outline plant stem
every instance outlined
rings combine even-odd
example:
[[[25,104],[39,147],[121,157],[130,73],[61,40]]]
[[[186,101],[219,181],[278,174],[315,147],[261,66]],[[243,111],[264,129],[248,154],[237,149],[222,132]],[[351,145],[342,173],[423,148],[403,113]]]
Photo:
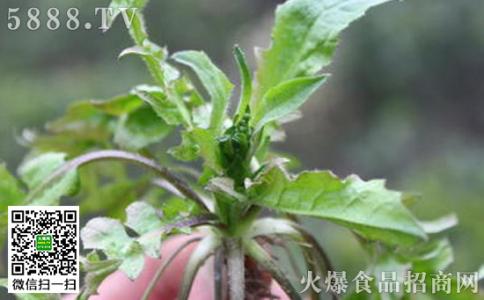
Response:
[[[286,275],[274,261],[271,257],[255,240],[251,240],[247,241],[244,240],[244,248],[248,255],[253,258],[256,262],[269,272],[270,272],[272,276],[279,284],[284,291],[291,299],[296,300],[302,300],[301,296],[298,292],[292,285],[290,281]]]
[[[326,252],[323,248],[313,236],[312,234],[311,234],[303,227],[298,223],[296,223],[297,225],[296,227],[299,232],[303,235],[304,239],[310,243],[314,250],[320,257],[324,263],[327,272],[328,271],[334,271],[334,268],[329,257]]]
[[[208,258],[214,254],[221,245],[222,241],[219,233],[211,232],[206,235],[197,246],[191,255],[185,267],[183,277],[182,283],[179,291],[178,298],[180,300],[188,300],[193,282],[201,266],[205,263]]]
[[[245,276],[244,253],[240,239],[231,239],[227,241],[228,255],[228,268],[229,290],[230,300],[244,300],[245,284]]]
[[[180,252],[185,249],[188,245],[192,244],[192,243],[200,241],[201,239],[202,238],[198,237],[186,241],[180,246],[169,256],[165,262],[160,265],[151,281],[150,282],[148,286],[143,295],[142,300],[147,300],[152,292],[157,283],[166,269]]]
[[[311,233],[306,230],[298,221],[297,217],[288,214],[288,218],[292,220],[295,224],[295,228],[299,231],[304,238],[310,245],[312,247],[309,251],[305,251],[307,255],[311,256],[310,255],[312,251],[315,255],[317,261],[322,261],[324,265],[326,273],[322,272],[321,276],[335,270],[328,255],[322,246],[318,242]],[[330,292],[331,298],[334,300],[338,300],[339,296],[333,292]],[[313,268],[320,268],[320,265],[313,262],[311,264]],[[313,294],[311,297],[315,299],[318,298],[318,295]]]
[[[42,183],[29,194],[26,200],[28,203],[41,191],[54,182],[54,180],[68,172],[86,164],[102,160],[119,160],[131,162],[141,165],[152,170],[171,184],[184,196],[194,201],[202,207],[205,211],[209,211],[207,206],[199,195],[195,192],[183,181],[173,174],[166,168],[159,165],[155,161],[134,153],[117,150],[104,150],[100,151],[94,151],[78,157],[68,162],[62,166],[53,173]]]
[[[224,247],[221,247],[221,248],[217,250],[215,254],[214,265],[214,299],[217,300],[223,300],[224,298],[223,288],[224,268],[225,251]]]
[[[144,19],[141,13],[137,12],[134,12],[132,24],[129,30],[129,33],[134,42],[138,46],[143,47],[144,41],[148,39],[148,35],[145,28],[144,23]],[[161,86],[164,86],[164,75],[159,65],[159,64],[155,58],[148,56],[142,57],[146,64],[148,69],[155,80],[155,82]]]
[[[279,246],[284,250],[288,259],[288,261],[295,274],[296,278],[300,278],[304,275],[299,267],[298,262],[297,262],[292,250],[290,249],[288,244],[281,243],[283,244],[277,245]]]
[[[231,232],[231,235],[236,236],[240,236],[244,234],[253,223],[256,219],[261,211],[262,211],[262,207],[254,205],[253,205],[248,208],[249,209],[245,208],[246,212],[246,213],[241,216],[240,217],[240,213],[238,214],[236,220],[234,216],[231,217],[235,219],[231,222],[234,223],[235,221],[234,227]],[[238,207],[234,207],[233,211],[234,210],[238,211],[242,210],[240,208],[237,210]]]

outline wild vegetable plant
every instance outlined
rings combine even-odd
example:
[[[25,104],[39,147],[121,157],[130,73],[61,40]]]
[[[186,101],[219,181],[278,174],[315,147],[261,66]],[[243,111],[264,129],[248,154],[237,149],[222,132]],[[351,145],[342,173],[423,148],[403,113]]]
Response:
[[[151,291],[171,260],[190,243],[198,243],[185,269],[178,299],[187,299],[195,275],[209,257],[215,256],[215,299],[256,299],[269,293],[269,283],[259,279],[269,274],[292,299],[302,299],[301,290],[274,259],[270,246],[288,249],[290,245],[298,247],[306,268],[323,276],[336,268],[317,238],[298,221],[303,216],[323,219],[345,227],[352,232],[372,259],[367,271],[375,274],[381,265],[390,263],[400,268],[431,272],[446,269],[453,259],[448,239],[433,235],[455,225],[454,217],[431,222],[419,222],[407,208],[416,198],[412,195],[386,189],[384,180],[366,181],[355,175],[343,179],[328,171],[309,171],[293,174],[287,159],[271,149],[283,129],[282,124],[297,118],[301,106],[329,77],[320,71],[330,63],[341,31],[371,8],[388,0],[289,0],[277,8],[271,47],[257,52],[257,69],[254,74],[239,47],[234,47],[234,58],[240,72],[240,98],[230,115],[228,107],[234,91],[234,84],[202,51],[183,51],[172,54],[149,39],[142,15],[146,0],[113,0],[110,7],[137,7],[137,12],[127,11],[132,21],[129,31],[135,45],[121,52],[120,58],[133,55],[141,57],[153,78],[152,83],[135,86],[128,93],[106,101],[79,101],[70,106],[65,116],[47,124],[45,133],[28,133],[26,140],[32,150],[18,170],[20,182],[8,173],[4,165],[0,166],[2,227],[6,224],[7,205],[58,205],[61,197],[78,195],[67,199],[79,199],[83,214],[106,212],[109,216],[91,219],[82,229],[81,237],[85,255],[81,259],[84,283],[79,299],[85,299],[94,294],[102,281],[116,270],[121,270],[131,279],[137,278],[143,268],[145,255],[158,258],[164,240],[173,235],[201,231],[203,235],[189,240],[164,261],[142,298],[148,299]],[[180,134],[181,143],[167,150],[168,136]],[[391,299],[411,299],[401,293]],[[311,290],[311,300],[322,296]],[[384,299],[374,293],[366,298]],[[329,298],[344,297],[331,292]],[[127,169],[131,163],[142,168]],[[224,287],[228,287],[228,295],[223,295]],[[345,297],[358,297],[350,292]],[[290,257],[297,254],[293,251],[288,251]],[[193,160],[201,163],[185,164]]]

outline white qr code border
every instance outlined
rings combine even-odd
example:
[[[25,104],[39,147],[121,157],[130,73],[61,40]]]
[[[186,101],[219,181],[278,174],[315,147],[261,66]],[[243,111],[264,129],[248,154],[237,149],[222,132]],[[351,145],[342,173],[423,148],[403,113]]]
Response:
[[[23,293],[52,293],[56,294],[79,293],[80,276],[79,259],[80,242],[79,237],[79,206],[8,206],[8,259],[7,263],[8,269],[8,293],[14,293],[18,294]],[[12,275],[12,256],[14,251],[12,251],[13,236],[12,232],[13,228],[12,219],[12,211],[32,211],[30,210],[53,212],[60,211],[64,214],[65,211],[75,211],[75,222],[69,221],[69,223],[76,223],[76,229],[75,239],[76,243],[76,266],[77,274],[75,275],[70,274],[66,275],[47,275],[43,274],[27,275]],[[28,278],[32,284],[32,282],[44,283],[45,286],[48,282],[49,289],[36,290],[22,289],[14,289],[14,282],[18,283],[19,281],[27,282]],[[52,245],[54,245],[54,241],[52,241]],[[75,288],[71,287],[75,284]]]

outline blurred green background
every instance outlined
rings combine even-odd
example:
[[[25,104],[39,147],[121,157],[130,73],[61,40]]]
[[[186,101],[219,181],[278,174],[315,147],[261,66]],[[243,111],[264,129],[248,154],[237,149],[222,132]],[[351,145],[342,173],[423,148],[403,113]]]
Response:
[[[449,233],[455,249],[455,261],[451,271],[476,271],[484,261],[484,211],[482,197],[484,193],[484,17],[484,1],[464,0],[409,0],[393,2],[373,10],[344,33],[334,62],[328,71],[334,74],[321,91],[303,108],[304,118],[287,126],[287,141],[279,146],[280,150],[293,153],[301,159],[302,168],[332,169],[341,177],[355,172],[365,178],[388,178],[388,186],[395,189],[420,192],[424,197],[413,208],[420,218],[432,218],[455,211],[460,219],[460,225]],[[0,5],[0,156],[13,172],[27,150],[17,142],[24,128],[40,130],[45,122],[61,115],[71,101],[85,99],[101,99],[127,92],[133,85],[150,81],[143,66],[137,58],[117,59],[118,52],[132,44],[120,21],[104,35],[97,29],[69,31],[63,26],[54,32],[45,28],[46,12],[49,7],[58,7],[63,14],[62,25],[66,20],[65,11],[70,7],[79,7],[81,23],[88,21],[98,26],[100,17],[94,15],[94,7],[106,7],[110,1],[1,0]],[[161,45],[168,45],[171,52],[183,49],[205,50],[236,82],[238,78],[231,54],[233,45],[237,43],[248,52],[253,63],[252,47],[268,45],[275,5],[282,1],[260,0],[178,0],[174,1],[151,1],[146,12],[147,21],[152,39]],[[356,271],[362,269],[361,250],[348,232],[336,226],[310,222],[340,270]],[[20,17],[25,23],[27,7],[38,7],[42,13],[42,28],[36,31],[29,31],[24,24],[16,31],[8,31],[6,14],[9,7],[20,7]]]

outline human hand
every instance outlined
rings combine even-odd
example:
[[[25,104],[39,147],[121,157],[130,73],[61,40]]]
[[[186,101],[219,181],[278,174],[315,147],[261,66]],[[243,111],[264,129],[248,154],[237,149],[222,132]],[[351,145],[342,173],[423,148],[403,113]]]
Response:
[[[136,300],[141,299],[147,287],[161,264],[168,257],[185,242],[194,236],[176,236],[164,242],[161,251],[162,260],[145,257],[145,266],[139,277],[132,282],[122,271],[117,271],[106,278],[102,283],[98,289],[98,295],[92,296],[88,300]],[[196,243],[192,243],[179,253],[162,275],[157,284],[151,293],[150,300],[174,300],[179,292],[185,267],[191,254],[196,247]],[[214,299],[214,292],[213,267],[213,260],[209,260],[200,270],[194,281],[189,298],[191,300],[210,300]],[[273,283],[271,287],[271,293],[275,296],[282,300],[289,300],[278,284]],[[75,296],[71,295],[64,298],[66,300],[73,300]]]

